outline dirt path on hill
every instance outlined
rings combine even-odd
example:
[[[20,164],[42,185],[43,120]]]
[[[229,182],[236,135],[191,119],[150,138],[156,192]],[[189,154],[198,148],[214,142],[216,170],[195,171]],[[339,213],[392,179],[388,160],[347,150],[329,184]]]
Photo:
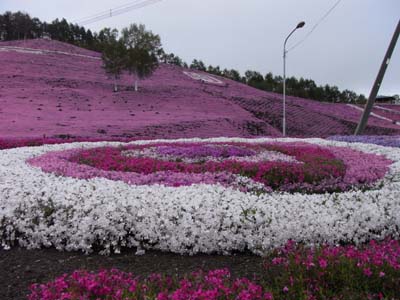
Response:
[[[144,256],[137,256],[128,250],[120,254],[107,257],[98,255],[86,255],[75,252],[60,252],[54,249],[34,250],[28,250],[20,248],[15,248],[8,251],[0,250],[0,300],[11,300],[27,299],[30,283],[45,283],[65,273],[70,273],[77,269],[98,270],[104,268],[117,268],[121,270],[143,276],[155,273],[165,273],[171,275],[182,275],[200,269],[205,270],[223,268],[229,268],[234,277],[245,277],[252,278],[254,274],[262,274],[262,258],[249,254],[240,254],[228,256],[211,255],[182,256],[177,254],[148,251]]]
[[[0,46],[0,51],[11,51],[23,53],[34,54],[42,55],[49,54],[59,54],[78,57],[87,58],[97,60],[101,60],[101,57],[98,57],[87,55],[73,53],[62,51],[50,50],[31,48],[24,47],[10,46]]]

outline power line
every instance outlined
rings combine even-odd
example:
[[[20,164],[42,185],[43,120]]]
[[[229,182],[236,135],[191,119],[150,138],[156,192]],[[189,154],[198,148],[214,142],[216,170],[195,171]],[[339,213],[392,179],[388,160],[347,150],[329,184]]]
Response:
[[[86,21],[103,15],[108,14],[114,10],[118,9],[122,9],[142,1],[144,0],[135,0],[135,1],[119,6],[115,7],[111,9],[106,10],[86,17],[73,20],[72,23],[78,23]]]
[[[121,6],[120,6],[113,8],[109,10],[98,13],[87,17],[76,20],[74,23],[77,23],[82,26],[82,25],[86,25],[103,20],[109,18],[126,13],[133,10],[139,9],[152,4],[162,1],[163,0],[137,0]]]
[[[140,2],[136,1],[135,2],[135,3],[128,5],[130,6],[125,6],[121,8],[112,9],[108,11],[105,13],[99,15],[99,16],[84,20],[79,23],[81,25],[86,25],[100,21],[109,18],[126,13],[130,11],[145,7],[146,6],[162,1],[163,0],[145,0]]]
[[[292,50],[297,47],[305,41],[314,31],[331,13],[340,3],[343,0],[338,0],[318,21],[307,34],[305,37],[293,46],[286,51],[288,52]]]

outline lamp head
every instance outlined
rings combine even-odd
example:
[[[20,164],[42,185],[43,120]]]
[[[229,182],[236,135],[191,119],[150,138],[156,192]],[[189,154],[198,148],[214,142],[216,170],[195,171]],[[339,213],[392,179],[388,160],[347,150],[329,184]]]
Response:
[[[296,29],[298,29],[304,27],[305,23],[306,22],[302,21],[299,23],[298,24],[296,27]]]

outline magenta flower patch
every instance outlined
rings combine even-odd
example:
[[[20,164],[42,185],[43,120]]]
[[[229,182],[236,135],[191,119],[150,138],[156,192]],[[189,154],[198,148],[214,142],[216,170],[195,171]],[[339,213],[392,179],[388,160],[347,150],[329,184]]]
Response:
[[[49,283],[40,285],[36,284],[31,286],[31,292],[27,299],[31,300],[82,299],[146,299],[169,300],[182,300],[187,299],[200,300],[204,299],[213,300],[221,299],[256,300],[273,300],[272,294],[262,286],[246,278],[242,278],[232,279],[229,270],[225,269],[216,270],[212,270],[206,273],[202,271],[197,271],[181,279],[175,277],[158,274],[153,274],[145,278],[141,278],[130,273],[126,273],[113,268],[112,270],[102,270],[96,273],[92,273],[85,271],[76,271],[70,275],[66,274]]]
[[[248,143],[167,143],[84,149],[51,152],[29,160],[30,164],[39,167],[46,172],[51,172],[61,176],[66,176],[83,179],[102,177],[113,180],[120,180],[133,185],[149,185],[158,184],[175,187],[196,184],[217,184],[234,187],[243,191],[269,192],[276,191],[314,193],[344,191],[357,187],[368,187],[385,176],[391,161],[383,157],[346,148],[319,146],[306,143],[287,143],[271,142],[262,144]]]
[[[91,299],[146,299],[169,300],[211,300],[224,299],[253,300],[262,299],[266,300],[311,299],[399,299],[400,288],[398,284],[400,273],[400,246],[399,241],[389,237],[381,241],[372,240],[359,248],[352,245],[335,246],[323,245],[316,247],[305,247],[290,240],[283,247],[276,249],[265,256],[260,273],[252,278],[236,278],[226,269],[211,270],[207,272],[199,270],[183,276],[172,276],[165,274],[153,274],[146,277],[138,276],[115,269],[92,272],[84,270],[78,270],[70,274],[65,274],[45,283],[31,285],[28,300]]]

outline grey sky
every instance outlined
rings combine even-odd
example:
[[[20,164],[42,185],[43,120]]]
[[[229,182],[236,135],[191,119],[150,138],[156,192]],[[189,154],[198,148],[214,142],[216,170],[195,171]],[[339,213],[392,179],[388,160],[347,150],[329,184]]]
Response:
[[[270,71],[277,75],[282,73],[282,52],[283,40],[299,21],[305,20],[306,26],[294,34],[288,44],[292,45],[303,38],[323,14],[334,4],[336,0],[163,0],[162,2],[87,26],[96,31],[104,27],[115,27],[119,29],[133,23],[144,23],[147,28],[160,35],[165,49],[178,55],[189,63],[195,58],[201,59],[208,64],[237,69],[243,73],[247,69],[257,70],[264,74]],[[336,84],[342,89],[348,88],[368,95],[400,16],[400,0],[344,0],[305,42],[288,54],[288,75],[301,76],[313,79],[319,84]],[[68,0],[0,0],[0,12],[21,10],[47,21],[64,17],[69,21],[78,19],[133,1],[127,0],[88,0],[84,1]],[[400,94],[400,40],[394,53],[379,94]]]

